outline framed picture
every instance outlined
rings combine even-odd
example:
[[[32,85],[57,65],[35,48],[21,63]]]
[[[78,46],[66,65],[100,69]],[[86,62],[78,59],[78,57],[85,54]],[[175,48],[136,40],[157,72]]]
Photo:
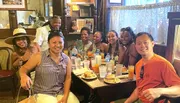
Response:
[[[94,19],[88,18],[84,19],[77,19],[77,25],[78,29],[77,32],[80,32],[81,28],[86,27],[88,27],[89,28],[91,33],[93,33],[94,25]]]
[[[26,0],[0,0],[0,9],[7,10],[25,10],[26,8]]]
[[[109,0],[110,3],[121,3],[121,0]]]

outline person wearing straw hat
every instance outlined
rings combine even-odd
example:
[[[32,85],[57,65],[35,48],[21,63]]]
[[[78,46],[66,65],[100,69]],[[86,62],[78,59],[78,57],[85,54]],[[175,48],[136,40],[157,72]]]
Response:
[[[31,42],[35,37],[32,35],[27,35],[26,31],[24,30],[26,29],[20,28],[16,28],[15,30],[14,28],[13,35],[12,37],[9,37],[5,39],[5,43],[12,45],[13,45],[14,51],[12,54],[12,61],[13,67],[17,69],[17,68],[21,66],[26,62],[27,62],[29,58],[30,58],[33,53],[36,53],[40,51],[39,47],[40,48],[41,47],[34,46],[36,45],[31,44]]]

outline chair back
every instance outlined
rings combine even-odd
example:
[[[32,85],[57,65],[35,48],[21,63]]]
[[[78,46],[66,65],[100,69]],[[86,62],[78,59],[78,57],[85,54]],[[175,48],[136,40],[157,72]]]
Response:
[[[173,65],[176,71],[176,72],[180,78],[180,59],[174,59]]]
[[[0,70],[11,70],[12,69],[12,65],[11,54],[12,56],[13,49],[9,47],[0,47]]]

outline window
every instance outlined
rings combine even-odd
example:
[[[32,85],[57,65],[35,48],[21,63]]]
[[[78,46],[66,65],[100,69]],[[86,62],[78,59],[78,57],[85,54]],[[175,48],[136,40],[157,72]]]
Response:
[[[109,30],[114,30],[118,32],[118,33],[120,32],[120,28],[124,28],[125,27],[130,26],[136,34],[140,32],[147,32],[151,34],[154,38],[155,42],[158,44],[166,45],[167,43],[168,22],[167,15],[168,12],[179,12],[180,10],[180,5],[177,4],[179,3],[173,2],[164,2],[163,0],[163,3],[153,4],[142,5],[124,6],[112,6],[110,10],[109,23],[110,21]],[[133,1],[135,2],[137,1],[139,2],[144,0],[131,0]],[[154,0],[145,0],[149,2],[149,3],[153,1]],[[130,1],[130,0],[126,0],[126,1]],[[162,0],[161,1],[162,3]]]
[[[126,6],[135,5],[140,5],[151,4],[155,3],[164,2],[171,1],[169,0],[125,0],[125,4]]]

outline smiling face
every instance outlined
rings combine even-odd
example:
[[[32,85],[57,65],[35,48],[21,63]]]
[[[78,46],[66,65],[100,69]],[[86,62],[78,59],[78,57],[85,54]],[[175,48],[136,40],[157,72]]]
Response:
[[[123,31],[125,32],[121,32],[120,36],[120,40],[123,45],[127,45],[132,39],[132,37],[129,33],[128,31]]]
[[[107,36],[109,44],[110,43],[111,44],[115,44],[118,39],[118,38],[114,32],[108,32]]]
[[[101,42],[102,38],[102,36],[100,32],[95,32],[93,38],[95,43],[97,43]]]
[[[59,29],[61,25],[61,19],[59,18],[55,18],[53,19],[52,19],[50,23],[54,30],[59,30]]]
[[[62,51],[64,47],[64,41],[62,37],[58,36],[56,36],[52,37],[49,41],[49,47],[51,52],[55,54],[59,54],[61,51],[62,53]]]
[[[19,38],[15,38],[15,42],[18,47],[22,48],[26,48],[27,46],[27,38],[25,37],[17,37]]]
[[[86,30],[82,30],[81,35],[81,39],[83,42],[88,41],[89,37],[88,31]]]
[[[138,53],[143,57],[144,56],[148,56],[152,54],[153,53],[154,41],[153,41],[145,34],[142,35],[136,38],[136,45],[135,46]]]

